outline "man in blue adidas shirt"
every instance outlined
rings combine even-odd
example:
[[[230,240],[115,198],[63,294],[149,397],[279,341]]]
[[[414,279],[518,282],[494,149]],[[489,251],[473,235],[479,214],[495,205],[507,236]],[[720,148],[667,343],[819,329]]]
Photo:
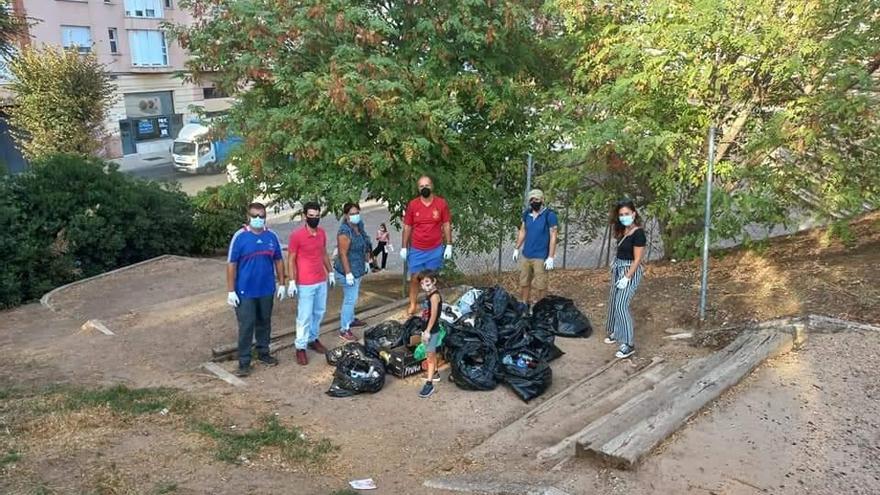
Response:
[[[271,317],[273,306],[273,293],[282,301],[286,294],[286,277],[284,269],[282,251],[278,236],[272,231],[266,228],[266,207],[260,203],[251,203],[248,207],[248,223],[235,233],[231,240],[228,252],[227,278],[228,304],[234,307],[239,325],[239,336],[238,343],[239,361],[238,376],[248,376],[251,370],[251,348],[255,334],[258,360],[272,367],[279,362],[269,354],[269,348],[271,329]]]

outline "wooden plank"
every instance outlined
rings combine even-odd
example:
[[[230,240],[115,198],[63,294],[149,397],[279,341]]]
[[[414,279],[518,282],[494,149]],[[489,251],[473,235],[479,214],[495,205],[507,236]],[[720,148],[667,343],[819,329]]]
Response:
[[[821,315],[812,314],[808,316],[808,320],[810,327],[810,331],[818,333],[833,333],[843,331],[853,331],[876,332],[880,332],[880,327],[868,324],[850,321]]]
[[[631,469],[643,458],[707,404],[715,399],[750,373],[766,359],[789,351],[794,346],[794,337],[790,332],[769,329],[757,332],[744,339],[748,345],[739,346],[735,353],[725,355],[725,359],[711,368],[705,369],[698,380],[687,380],[688,386],[680,393],[672,394],[658,404],[658,409],[626,430],[617,432],[616,436],[600,444],[594,443],[585,447],[582,451],[592,453],[615,466]]]
[[[104,323],[99,320],[95,319],[90,319],[82,325],[81,330],[87,331],[91,329],[96,330],[106,335],[111,336],[115,335]]]
[[[219,365],[217,363],[208,361],[202,364],[203,368],[212,373],[222,380],[234,386],[240,387],[247,385],[244,381],[224,369]]]
[[[583,420],[585,425],[611,411],[630,398],[651,388],[669,374],[669,368],[660,358],[656,358],[652,363],[622,384],[618,384],[607,390],[591,404],[584,404],[584,413],[578,418]],[[574,455],[575,444],[581,435],[580,431],[564,438],[554,445],[539,451],[536,457],[540,461],[555,459],[564,455]]]
[[[677,371],[671,374],[649,389],[633,397],[609,413],[585,427],[576,443],[576,455],[591,455],[586,452],[591,445],[602,445],[615,436],[618,432],[626,430],[634,424],[653,413],[661,403],[672,400],[684,389],[703,375],[705,371],[718,365],[744,346],[748,346],[755,336],[755,332],[745,332],[723,349],[707,356],[689,361]]]

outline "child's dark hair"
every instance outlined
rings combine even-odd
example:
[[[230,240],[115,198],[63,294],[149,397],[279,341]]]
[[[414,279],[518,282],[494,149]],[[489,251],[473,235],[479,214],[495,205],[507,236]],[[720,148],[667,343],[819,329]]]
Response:
[[[436,282],[439,280],[439,273],[435,271],[431,270],[425,270],[417,273],[417,280],[420,282],[425,279],[430,279]]]

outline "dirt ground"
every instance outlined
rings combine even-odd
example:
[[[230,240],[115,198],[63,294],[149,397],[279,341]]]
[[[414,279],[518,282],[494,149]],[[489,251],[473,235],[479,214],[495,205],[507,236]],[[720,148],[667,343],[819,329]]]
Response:
[[[20,458],[0,464],[0,493],[179,493],[330,494],[344,489],[350,479],[373,477],[381,494],[442,493],[422,487],[424,478],[485,473],[508,479],[546,479],[570,493],[880,493],[880,434],[876,360],[880,347],[880,335],[842,334],[810,337],[805,348],[767,363],[696,418],[647,459],[636,473],[604,470],[585,461],[567,463],[555,473],[464,459],[465,453],[545,399],[610,361],[614,350],[601,342],[608,285],[607,270],[557,271],[551,277],[551,292],[573,298],[597,328],[591,339],[557,339],[566,355],[553,363],[553,387],[540,398],[527,405],[502,386],[490,392],[466,392],[443,380],[432,399],[418,400],[419,376],[401,380],[389,376],[380,393],[338,400],[325,395],[333,370],[316,354],[306,368],[295,365],[291,349],[280,351],[278,368],[258,367],[243,389],[230,386],[200,368],[216,345],[235,342],[234,318],[224,301],[222,261],[171,258],[82,284],[53,296],[54,312],[36,304],[4,312],[0,324],[0,386],[35,387],[62,383],[95,386],[123,383],[133,387],[176,387],[208,403],[209,414],[232,429],[247,430],[265,415],[276,414],[284,423],[301,427],[310,438],[327,438],[340,449],[319,466],[281,461],[271,449],[235,465],[212,458],[212,442],[186,428],[185,419],[174,415],[125,422],[99,415],[64,424],[64,445],[18,442]],[[880,214],[872,214],[853,224],[854,244],[826,241],[822,231],[812,231],[777,240],[761,250],[722,252],[711,260],[708,327],[814,312],[874,324],[880,323]],[[712,350],[663,339],[670,331],[695,328],[699,283],[699,262],[662,262],[649,265],[633,306],[637,332],[638,360],[661,356],[675,364]],[[378,306],[399,295],[400,280],[390,276],[365,280],[363,306]],[[276,304],[276,332],[293,324],[294,304]],[[88,318],[102,319],[116,336],[81,332],[80,326]],[[16,421],[0,416],[1,435],[14,436]],[[95,472],[119,481],[95,485]],[[514,290],[516,275],[508,274],[500,282]],[[331,301],[330,317],[339,305]]]

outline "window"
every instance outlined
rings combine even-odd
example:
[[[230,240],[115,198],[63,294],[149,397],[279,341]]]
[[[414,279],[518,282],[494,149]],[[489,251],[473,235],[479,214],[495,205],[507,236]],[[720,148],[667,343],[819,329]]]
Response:
[[[211,144],[209,143],[204,143],[199,145],[199,156],[201,157],[207,155],[211,152]]]
[[[164,7],[168,9],[169,9],[173,8],[172,0],[164,0]]]
[[[119,54],[118,45],[118,33],[117,28],[108,28],[108,37],[110,48],[110,52],[113,54]]]
[[[220,90],[215,87],[204,87],[203,90],[203,95],[204,99],[225,98],[229,96],[224,92]]]
[[[163,6],[166,2],[163,0],[125,0],[125,15],[129,17],[162,18],[163,16]]]
[[[150,30],[129,30],[129,41],[132,65],[138,67],[165,66],[169,65],[168,60],[168,54],[166,38],[162,31]]]
[[[64,48],[75,49],[81,53],[90,53],[92,44],[91,36],[89,27],[75,26],[61,26],[62,32],[62,44]]]

